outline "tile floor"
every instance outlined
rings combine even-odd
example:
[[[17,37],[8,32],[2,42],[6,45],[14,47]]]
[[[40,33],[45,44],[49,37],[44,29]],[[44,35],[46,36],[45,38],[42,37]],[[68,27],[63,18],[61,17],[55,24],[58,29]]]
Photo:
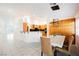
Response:
[[[40,47],[40,43],[27,43],[21,40],[17,40],[13,42],[11,42],[5,41],[0,39],[0,56],[40,56],[40,49],[41,51]]]
[[[41,56],[41,47],[40,42],[38,43],[27,43],[22,40],[17,40],[9,41],[5,39],[0,39],[0,56]],[[79,49],[79,43],[78,45],[79,41],[79,39],[78,37],[77,44],[76,46],[72,46],[71,50],[72,56],[79,56],[79,51],[78,53]],[[62,53],[58,53],[58,56],[64,55]]]

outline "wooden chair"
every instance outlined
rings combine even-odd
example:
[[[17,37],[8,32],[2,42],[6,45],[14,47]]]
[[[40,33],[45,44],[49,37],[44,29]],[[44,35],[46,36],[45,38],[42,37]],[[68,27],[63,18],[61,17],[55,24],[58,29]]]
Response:
[[[57,46],[56,51],[58,51],[64,53],[70,56],[71,55],[70,51],[71,47],[72,44],[74,39],[73,35],[71,36],[67,36],[65,40],[65,44],[64,42],[63,48],[58,48]]]
[[[44,53],[45,55],[49,56],[53,56],[54,55],[54,51],[55,51],[54,47],[51,46],[51,44],[50,39],[45,37],[41,37],[41,55],[42,57]]]

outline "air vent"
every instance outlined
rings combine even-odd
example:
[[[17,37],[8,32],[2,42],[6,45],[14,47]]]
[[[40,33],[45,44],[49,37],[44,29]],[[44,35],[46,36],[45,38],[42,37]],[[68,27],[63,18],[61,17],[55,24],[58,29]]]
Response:
[[[54,6],[52,6],[51,9],[54,10],[59,10],[60,9],[58,5]]]
[[[53,11],[58,10],[60,9],[59,5],[58,5],[55,3],[50,3],[51,7],[51,8]]]

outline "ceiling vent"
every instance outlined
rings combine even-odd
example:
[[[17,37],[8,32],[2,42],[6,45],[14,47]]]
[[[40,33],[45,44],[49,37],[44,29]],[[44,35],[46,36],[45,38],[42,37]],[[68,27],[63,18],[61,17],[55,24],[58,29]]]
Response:
[[[50,3],[51,8],[53,11],[58,10],[60,9],[59,5],[58,5],[55,3]]]

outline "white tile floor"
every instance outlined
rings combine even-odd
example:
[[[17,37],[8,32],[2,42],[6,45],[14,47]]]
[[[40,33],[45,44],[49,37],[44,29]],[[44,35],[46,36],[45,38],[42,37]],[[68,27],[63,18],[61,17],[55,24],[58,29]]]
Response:
[[[41,54],[41,48],[40,43],[27,43],[23,40],[18,40],[21,38],[12,40],[7,40],[5,36],[4,37],[0,35],[0,56],[40,56]],[[79,36],[77,39],[77,46],[75,46],[71,48],[71,52],[73,56],[79,56],[79,52],[78,54],[79,48]],[[61,55],[63,54],[58,54]],[[18,37],[19,37],[19,36],[18,35]],[[15,36],[15,38],[16,38],[16,37]],[[75,49],[76,49],[76,50],[75,51]]]
[[[31,42],[28,43],[25,41],[29,40],[26,34],[27,34],[29,33],[24,34],[26,33],[15,32],[14,35],[13,39],[9,39],[12,38],[12,37],[9,38],[9,35],[7,40],[7,34],[5,33],[0,33],[0,56],[40,56],[41,55],[40,50],[41,52],[40,43],[41,42],[35,43],[36,42],[31,43],[33,42],[29,43]],[[37,32],[36,34],[38,34]],[[31,37],[30,35],[29,37]],[[34,35],[35,35],[35,34],[34,33]],[[36,37],[37,39],[37,36]]]
[[[39,44],[41,43],[27,43],[21,40],[17,40],[12,42],[5,40],[1,40],[0,38],[0,56],[40,56],[40,45]]]

